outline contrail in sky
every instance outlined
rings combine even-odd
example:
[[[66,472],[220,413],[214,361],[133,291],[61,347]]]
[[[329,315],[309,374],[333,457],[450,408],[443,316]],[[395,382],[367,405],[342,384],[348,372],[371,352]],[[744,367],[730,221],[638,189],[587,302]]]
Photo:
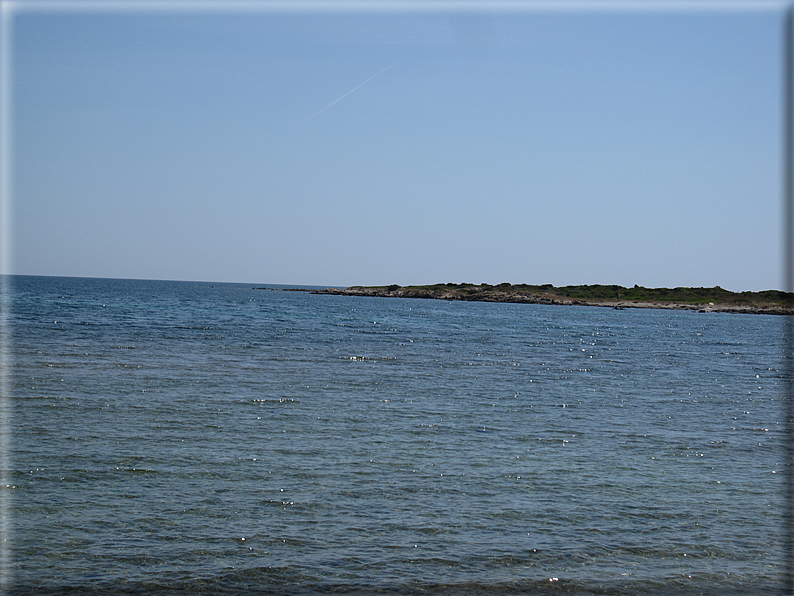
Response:
[[[306,118],[300,122],[302,123],[305,122],[321,113],[334,105],[360,88],[364,85],[378,76],[390,68],[397,64],[397,61],[383,69],[360,84],[351,90],[347,92],[332,102]]]

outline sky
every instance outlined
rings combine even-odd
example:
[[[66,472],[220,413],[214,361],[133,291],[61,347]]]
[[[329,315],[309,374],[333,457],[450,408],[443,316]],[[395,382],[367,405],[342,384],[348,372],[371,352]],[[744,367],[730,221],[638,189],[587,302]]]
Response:
[[[437,10],[201,10],[28,10],[19,2],[12,22],[13,164],[12,272],[20,274],[335,286],[444,283],[614,284],[651,287],[718,286],[735,291],[782,289],[782,10],[598,10],[494,10],[437,6]]]

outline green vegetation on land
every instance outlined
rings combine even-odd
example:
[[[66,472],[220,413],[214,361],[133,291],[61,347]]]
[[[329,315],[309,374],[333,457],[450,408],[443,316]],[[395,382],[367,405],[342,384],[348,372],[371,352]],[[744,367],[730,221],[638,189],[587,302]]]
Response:
[[[774,311],[778,314],[794,314],[794,294],[773,290],[758,292],[732,292],[717,286],[711,288],[695,287],[659,288],[646,288],[641,286],[625,287],[618,285],[580,285],[557,287],[550,285],[511,284],[506,282],[496,285],[464,283],[450,283],[410,286],[397,285],[364,287],[354,286],[334,293],[358,295],[430,298],[453,300],[566,304],[589,304],[609,306],[638,307],[652,305],[657,307],[704,308],[712,310],[728,310],[740,312],[767,312]]]

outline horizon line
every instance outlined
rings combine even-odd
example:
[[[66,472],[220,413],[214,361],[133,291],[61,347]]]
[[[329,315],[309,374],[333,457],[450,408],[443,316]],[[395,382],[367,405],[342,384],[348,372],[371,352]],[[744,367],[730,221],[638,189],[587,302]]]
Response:
[[[206,283],[248,285],[254,284],[280,286],[324,288],[375,287],[386,287],[390,285],[397,285],[402,288],[441,285],[470,285],[475,287],[488,286],[494,287],[503,283],[507,283],[512,286],[527,285],[540,287],[549,285],[554,288],[600,286],[616,286],[630,289],[636,287],[647,289],[720,289],[733,293],[758,293],[771,291],[775,292],[792,293],[782,289],[772,288],[761,290],[730,290],[719,285],[707,286],[678,285],[674,286],[644,286],[636,283],[632,285],[625,285],[613,283],[592,283],[559,285],[549,284],[539,284],[522,282],[478,283],[464,282],[442,282],[403,284],[376,283],[372,284],[281,283],[257,281],[226,281],[222,280],[159,278],[135,277],[123,277],[91,275],[9,273],[0,273],[0,279],[12,277],[34,277],[129,281],[173,282],[184,283]]]

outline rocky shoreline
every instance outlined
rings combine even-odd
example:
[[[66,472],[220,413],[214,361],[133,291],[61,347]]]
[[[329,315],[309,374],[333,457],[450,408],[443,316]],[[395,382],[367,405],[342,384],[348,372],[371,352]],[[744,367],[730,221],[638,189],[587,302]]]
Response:
[[[575,306],[592,306],[612,308],[619,310],[633,308],[656,309],[689,310],[701,312],[716,312],[750,314],[790,315],[794,314],[794,307],[780,304],[732,304],[716,302],[705,303],[693,303],[674,301],[660,301],[568,298],[552,292],[531,292],[501,289],[497,286],[489,286],[485,288],[475,287],[466,291],[445,287],[388,286],[384,287],[371,287],[354,286],[346,288],[329,288],[322,290],[312,290],[311,293],[350,296],[416,298],[435,299],[451,301],[468,301],[537,304]]]

